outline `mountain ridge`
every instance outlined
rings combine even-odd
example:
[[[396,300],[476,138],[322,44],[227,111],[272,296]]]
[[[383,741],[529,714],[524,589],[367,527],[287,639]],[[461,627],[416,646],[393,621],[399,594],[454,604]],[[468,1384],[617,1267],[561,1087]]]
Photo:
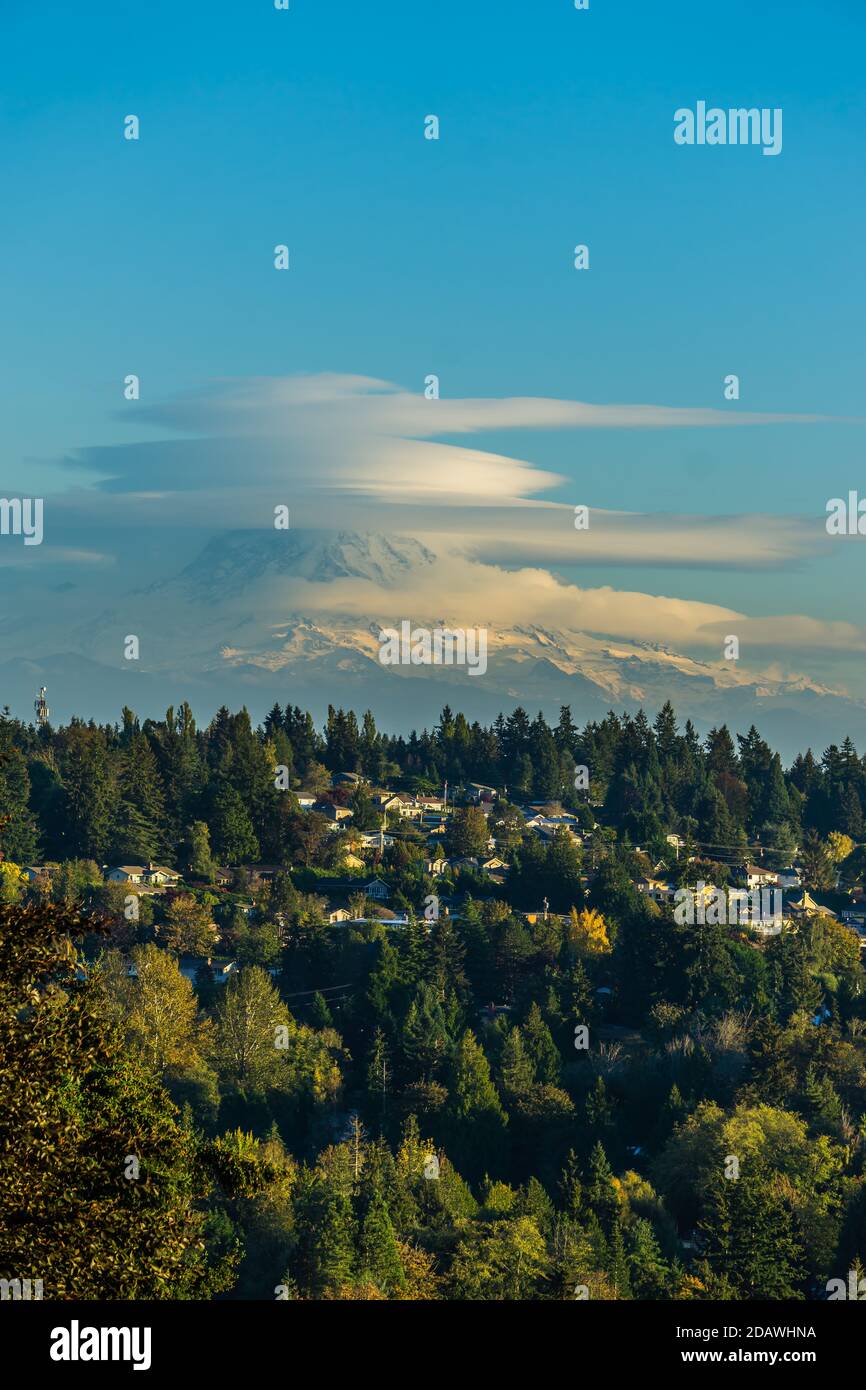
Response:
[[[120,704],[139,700],[138,714],[159,716],[168,704],[188,697],[205,712],[238,697],[260,717],[276,699],[308,706],[319,718],[329,705],[364,705],[401,733],[434,721],[446,700],[472,719],[489,719],[520,704],[550,716],[568,702],[576,720],[601,718],[610,709],[655,712],[666,700],[704,731],[724,721],[741,732],[753,722],[788,755],[850,735],[866,743],[866,704],[805,678],[754,676],[733,663],[711,664],[656,642],[626,639],[545,623],[487,624],[487,672],[470,680],[462,667],[381,666],[379,630],[404,618],[421,625],[451,624],[454,616],[445,610],[435,616],[407,613],[412,585],[428,585],[427,607],[449,608],[436,592],[449,561],[412,536],[324,530],[281,533],[236,531],[213,537],[179,573],[131,592],[71,632],[46,626],[43,648],[0,662],[0,687],[28,718],[36,684],[48,683],[54,710],[105,719],[117,718]],[[361,618],[345,610],[358,582],[381,612]],[[123,660],[124,642],[130,633],[140,637],[140,661]],[[312,594],[318,611],[303,611]]]

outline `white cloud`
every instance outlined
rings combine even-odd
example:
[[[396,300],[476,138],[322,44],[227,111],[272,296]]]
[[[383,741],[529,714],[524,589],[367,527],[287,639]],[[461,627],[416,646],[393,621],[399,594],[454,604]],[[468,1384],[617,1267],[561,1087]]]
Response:
[[[827,543],[823,525],[805,519],[779,516],[696,517],[665,513],[650,516],[592,508],[591,530],[575,533],[571,504],[538,496],[562,488],[570,480],[525,460],[431,438],[488,429],[701,428],[815,422],[823,417],[762,414],[661,406],[601,405],[532,397],[432,401],[375,378],[325,373],[315,375],[219,382],[168,401],[123,412],[122,419],[173,432],[174,438],[81,450],[66,463],[102,476],[101,484],[59,497],[54,504],[71,525],[99,519],[121,528],[155,525],[268,527],[276,503],[289,505],[294,527],[330,526],[436,536],[477,556],[516,563],[602,563],[759,569],[794,563]],[[574,501],[593,506],[591,483]]]
[[[539,496],[564,487],[567,479],[530,462],[436,438],[505,429],[720,428],[820,422],[824,417],[640,405],[603,405],[539,398],[431,401],[384,381],[359,376],[319,374],[287,378],[224,382],[122,415],[174,437],[79,451],[67,464],[101,475],[103,482],[52,498],[52,515],[68,534],[80,526],[111,527],[127,546],[129,530],[145,527],[220,529],[249,528],[273,533],[273,506],[288,505],[294,528],[339,528],[418,536],[440,556],[439,562],[400,594],[401,615],[472,625],[541,625],[714,653],[729,632],[760,653],[866,650],[863,628],[793,614],[757,619],[720,605],[639,592],[562,583],[544,567],[601,564],[761,569],[796,566],[828,545],[822,517],[645,515],[594,508],[590,481],[568,502]],[[286,611],[331,612],[336,605],[359,618],[394,621],[394,595],[358,580],[316,585],[296,580],[266,583],[256,595],[257,613],[275,626]],[[574,503],[590,506],[590,530],[574,530]]]

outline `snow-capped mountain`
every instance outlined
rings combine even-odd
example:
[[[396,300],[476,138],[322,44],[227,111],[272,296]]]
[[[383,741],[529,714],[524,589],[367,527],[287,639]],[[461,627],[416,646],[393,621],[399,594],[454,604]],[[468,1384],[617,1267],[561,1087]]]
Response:
[[[151,586],[150,593],[184,593],[207,602],[236,596],[246,587],[267,578],[289,578],[322,584],[341,579],[364,579],[383,586],[395,586],[412,572],[434,563],[436,557],[418,541],[410,537],[388,537],[376,534],[359,535],[351,532],[325,533],[311,531],[265,532],[236,531],[214,538],[177,578]]]
[[[709,663],[660,645],[526,622],[510,627],[473,611],[471,591],[458,604],[444,600],[450,561],[412,537],[342,532],[236,532],[214,538],[178,574],[122,596],[100,613],[68,631],[45,624],[24,652],[0,665],[0,697],[27,714],[36,685],[47,683],[54,714],[114,719],[125,702],[142,715],[161,715],[167,705],[187,697],[203,719],[221,704],[246,704],[257,718],[275,701],[309,707],[319,719],[330,704],[373,709],[382,727],[405,730],[433,723],[446,701],[472,719],[488,720],[518,704],[556,719],[559,705],[569,703],[576,721],[602,717],[610,709],[655,712],[667,698],[702,731],[722,721],[741,731],[753,723],[786,756],[845,736],[866,741],[866,705],[807,680],[757,679],[734,663]],[[379,630],[407,618],[413,624],[487,627],[487,671],[474,680],[460,667],[381,665]],[[131,633],[139,638],[139,660],[124,660],[124,642]]]

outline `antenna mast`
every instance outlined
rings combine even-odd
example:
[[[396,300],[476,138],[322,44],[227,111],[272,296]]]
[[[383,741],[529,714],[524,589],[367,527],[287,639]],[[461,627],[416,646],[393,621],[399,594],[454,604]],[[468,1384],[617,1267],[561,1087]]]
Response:
[[[34,707],[36,714],[36,722],[38,727],[45,727],[48,723],[50,711],[45,696],[48,687],[42,686],[38,696],[34,703]]]

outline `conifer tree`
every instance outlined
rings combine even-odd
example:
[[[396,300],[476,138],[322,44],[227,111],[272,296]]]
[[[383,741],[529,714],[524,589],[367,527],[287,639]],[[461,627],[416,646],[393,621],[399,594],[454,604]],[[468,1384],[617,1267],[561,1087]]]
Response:
[[[406,1285],[393,1226],[386,1206],[380,1196],[374,1196],[361,1223],[358,1266],[359,1277],[371,1280],[386,1294],[390,1294]]]

